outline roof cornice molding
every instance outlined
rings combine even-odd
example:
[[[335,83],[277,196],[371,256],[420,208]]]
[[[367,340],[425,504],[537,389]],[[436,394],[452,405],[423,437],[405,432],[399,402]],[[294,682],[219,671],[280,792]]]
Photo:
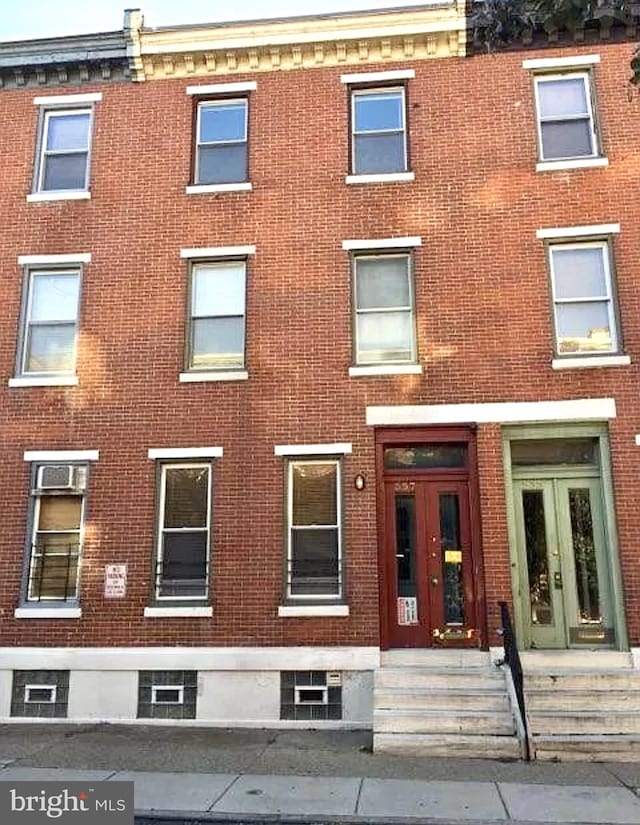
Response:
[[[368,64],[466,55],[466,22],[463,0],[455,0],[417,7],[369,12],[212,25],[139,30],[140,55],[145,79],[199,77],[334,66],[364,66]]]

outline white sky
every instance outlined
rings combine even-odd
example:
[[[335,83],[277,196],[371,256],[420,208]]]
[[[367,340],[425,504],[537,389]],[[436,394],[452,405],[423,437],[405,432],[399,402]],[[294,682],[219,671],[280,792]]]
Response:
[[[231,0],[229,4],[204,0],[0,0],[0,41],[117,30],[121,28],[125,7],[141,7],[145,18],[145,25],[149,27],[177,24],[293,16],[308,14],[422,5],[427,5],[434,0],[301,0],[268,0]]]

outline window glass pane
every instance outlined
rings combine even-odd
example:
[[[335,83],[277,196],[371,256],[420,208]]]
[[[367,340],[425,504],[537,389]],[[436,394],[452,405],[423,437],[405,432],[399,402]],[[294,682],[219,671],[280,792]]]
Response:
[[[160,567],[159,596],[189,596],[193,597],[206,595],[207,557],[207,531],[194,532],[165,533],[163,537],[162,561]]]
[[[355,136],[354,155],[354,174],[380,174],[406,171],[404,133],[360,135]]]
[[[24,372],[70,372],[74,370],[75,354],[75,342],[76,334],[75,325],[41,325],[29,327]]]
[[[66,155],[55,155],[49,156],[44,159],[45,168],[42,186],[44,190],[67,190],[84,189],[86,185],[86,176],[87,156],[86,152]]]
[[[538,81],[538,91],[541,117],[551,117],[571,115],[588,115],[588,105],[584,80],[580,78]]]
[[[38,555],[33,557],[29,585],[28,598],[33,600],[46,599],[56,599],[61,600],[77,598],[78,556],[78,541],[72,536],[67,535],[55,537],[49,536],[38,543]]]
[[[386,130],[396,130],[403,129],[404,118],[403,113],[403,97],[401,92],[397,91],[385,92],[387,93],[356,94],[354,98],[355,102],[354,106],[355,132]]]
[[[194,467],[190,468],[165,468],[165,491],[164,528],[206,527],[207,523],[208,509],[208,491],[209,469],[205,467]]]
[[[602,619],[600,602],[596,551],[594,539],[590,494],[589,489],[570,489],[569,494],[569,503],[573,548],[575,561],[576,585],[579,607],[578,621],[583,624],[600,623]]]
[[[556,304],[556,316],[558,347],[558,352],[562,353],[575,352],[605,352],[613,350],[613,343],[609,320],[608,303],[604,302]]]
[[[533,625],[552,625],[554,620],[550,586],[543,491],[539,490],[522,491],[522,500],[524,523],[525,542],[527,558],[531,620]]]
[[[245,266],[243,262],[230,263],[226,264],[199,266],[194,269],[193,276],[193,286],[192,309],[194,316],[209,316],[244,315],[245,305]]]
[[[416,540],[415,495],[395,495],[396,535],[396,563],[397,597],[417,597],[416,575],[415,571],[416,563]]]
[[[338,529],[334,528],[318,530],[292,530],[291,595],[340,595],[338,561]]]
[[[439,494],[440,531],[443,572],[444,617],[447,624],[464,624],[463,549],[461,541],[460,524],[459,499],[456,493]]]
[[[384,312],[358,315],[356,320],[357,328],[358,351],[357,356],[358,363],[373,363],[387,361],[410,361],[414,359],[413,346],[412,312]]]
[[[443,468],[462,468],[466,466],[467,448],[465,444],[430,444],[426,445],[412,445],[384,448],[384,469],[420,469]]]
[[[570,158],[594,155],[590,123],[588,120],[576,120],[574,121],[565,121],[549,122],[541,124],[543,157],[548,160],[559,158]]]
[[[199,142],[215,142],[244,141],[246,137],[246,105],[244,101],[200,106],[200,127]]]
[[[82,500],[80,496],[56,496],[42,496],[40,501],[38,530],[42,531],[79,530],[81,516]]]
[[[310,525],[337,525],[337,474],[338,468],[336,464],[319,464],[306,462],[292,464],[293,484],[293,525],[297,526]]]
[[[605,250],[602,248],[588,247],[580,249],[575,248],[569,249],[554,248],[552,252],[556,299],[562,299],[593,297],[607,297],[604,257]]]
[[[191,356],[191,366],[200,367],[209,365],[214,366],[242,366],[244,362],[244,318],[224,318],[196,319],[192,322],[193,326],[193,340]]]
[[[372,308],[397,307],[411,307],[408,266],[409,260],[405,255],[401,257],[373,258],[357,258],[356,263],[356,301],[358,310]]]
[[[88,149],[90,118],[90,113],[77,113],[78,114],[51,115],[47,116],[47,126],[46,149],[50,151],[63,151],[84,150]]]
[[[207,184],[243,182],[247,180],[247,146],[245,142],[237,145],[215,146],[201,146],[198,151],[198,184]]]
[[[576,439],[535,439],[515,440],[511,442],[511,461],[514,466],[549,465],[570,465],[593,464],[598,463],[597,452],[597,440],[588,438],[578,438]]]
[[[77,314],[79,287],[79,275],[72,273],[40,273],[31,275],[31,298],[30,321],[75,321]]]

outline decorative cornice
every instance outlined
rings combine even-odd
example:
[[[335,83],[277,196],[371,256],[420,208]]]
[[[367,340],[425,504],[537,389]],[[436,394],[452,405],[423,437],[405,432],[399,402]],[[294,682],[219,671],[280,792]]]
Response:
[[[250,73],[336,66],[345,67],[466,55],[466,21],[463,1],[450,2],[437,2],[414,8],[235,23],[139,30],[140,51],[145,79],[240,75]]]

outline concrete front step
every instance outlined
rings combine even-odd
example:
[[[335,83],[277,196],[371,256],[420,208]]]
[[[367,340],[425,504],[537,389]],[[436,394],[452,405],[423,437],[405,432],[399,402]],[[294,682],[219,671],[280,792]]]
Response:
[[[532,735],[543,734],[553,735],[598,734],[606,735],[627,734],[635,734],[640,735],[640,715],[637,711],[625,712],[577,712],[573,711],[539,712],[528,713],[529,730]]]
[[[478,668],[472,671],[452,668],[434,668],[412,667],[399,668],[384,667],[375,671],[374,682],[376,691],[388,688],[420,688],[430,690],[446,690],[452,688],[464,688],[468,689],[481,688],[489,689],[504,686],[504,675],[496,668]]]
[[[374,734],[383,733],[399,733],[416,734],[423,733],[446,734],[483,734],[501,736],[515,736],[514,723],[511,712],[484,713],[480,711],[469,711],[465,712],[453,711],[444,712],[440,710],[374,710],[373,719]]]
[[[497,711],[509,711],[510,707],[508,698],[505,690],[487,689],[466,690],[458,689],[431,691],[424,691],[408,688],[391,688],[374,692],[374,709],[419,709],[426,710],[467,711],[471,710],[492,712]]]
[[[596,711],[636,711],[640,711],[640,691],[627,692],[614,689],[591,691],[567,690],[560,691],[555,688],[550,689],[526,689],[526,702],[528,713],[534,713],[540,711],[554,711],[565,710],[570,713]]]
[[[592,671],[593,670],[603,670],[607,671],[634,667],[631,653],[608,650],[529,650],[520,652],[521,665],[526,676],[529,672],[540,671],[547,672],[557,669],[566,670],[575,669]]]
[[[620,735],[541,735],[533,738],[533,747],[536,759],[543,761],[609,762],[640,762],[640,735]]]
[[[380,659],[382,667],[433,667],[438,668],[459,667],[463,668],[476,667],[490,667],[490,654],[484,651],[476,650],[446,649],[439,650],[407,648],[409,649],[394,649],[381,652]]]
[[[441,734],[410,734],[374,733],[373,742],[373,752],[405,756],[428,757],[457,757],[511,760],[518,760],[521,756],[520,744],[515,736],[499,736],[464,734],[451,735]]]
[[[591,671],[572,671],[555,669],[547,673],[528,672],[524,676],[524,685],[525,695],[531,690],[550,690],[558,693],[566,691],[583,691],[587,692],[600,691],[640,691],[640,671],[633,671],[619,670],[607,672]]]

